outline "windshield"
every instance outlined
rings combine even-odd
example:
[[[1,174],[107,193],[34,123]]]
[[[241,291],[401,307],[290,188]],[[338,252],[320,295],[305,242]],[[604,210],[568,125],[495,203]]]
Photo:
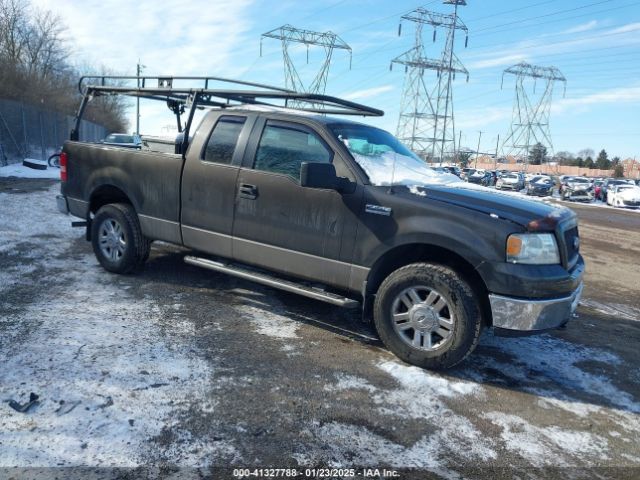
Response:
[[[344,144],[357,162],[367,175],[371,183],[378,186],[431,184],[436,183],[448,183],[460,181],[457,177],[449,173],[440,173],[431,168],[421,159],[389,133],[379,129],[363,125],[351,124],[329,124],[328,126],[338,140]]]
[[[571,179],[570,182],[575,183],[589,183],[591,182],[587,179],[579,178],[573,178],[575,179]]]

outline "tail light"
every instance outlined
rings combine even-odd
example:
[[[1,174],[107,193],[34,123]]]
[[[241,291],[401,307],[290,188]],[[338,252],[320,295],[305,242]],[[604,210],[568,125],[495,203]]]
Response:
[[[60,167],[60,178],[62,182],[66,182],[67,180],[67,164],[68,156],[66,152],[61,152],[60,157],[59,163]]]

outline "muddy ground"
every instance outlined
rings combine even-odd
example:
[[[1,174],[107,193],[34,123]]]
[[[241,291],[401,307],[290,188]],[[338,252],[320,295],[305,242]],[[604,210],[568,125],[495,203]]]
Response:
[[[157,476],[201,476],[213,471],[221,478],[232,478],[233,470],[214,470],[220,467],[275,468],[353,467],[356,478],[363,478],[364,468],[396,469],[401,478],[544,478],[638,478],[640,474],[640,267],[640,213],[576,205],[587,268],[584,301],[568,328],[542,336],[504,339],[485,331],[476,352],[462,365],[443,374],[433,373],[403,364],[381,346],[373,329],[359,321],[358,314],[182,263],[183,250],[164,244],[155,245],[144,272],[126,277],[102,271],[81,231],[70,227],[71,219],[55,212],[55,181],[0,179],[0,464],[6,474],[35,472],[8,467],[39,467],[43,477],[64,467],[90,467],[99,478],[107,478],[118,467],[163,466]],[[32,391],[41,398],[26,414],[9,408],[8,400],[26,401]],[[119,470],[135,477],[143,474],[138,470]]]

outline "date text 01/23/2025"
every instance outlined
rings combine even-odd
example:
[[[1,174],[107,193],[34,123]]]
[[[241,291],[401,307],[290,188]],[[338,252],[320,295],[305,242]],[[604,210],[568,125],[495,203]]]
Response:
[[[293,468],[258,468],[254,469],[233,469],[233,478],[294,478],[298,477],[305,478],[333,478],[337,477],[342,478],[355,477],[364,478],[399,478],[400,474],[396,470],[372,468],[352,469],[318,468],[297,469]]]

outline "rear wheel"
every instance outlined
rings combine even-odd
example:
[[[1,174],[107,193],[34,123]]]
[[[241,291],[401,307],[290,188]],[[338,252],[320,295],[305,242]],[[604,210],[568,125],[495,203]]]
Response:
[[[150,247],[150,241],[143,236],[137,216],[132,206],[127,204],[118,203],[106,205],[100,208],[91,223],[91,234],[93,250],[100,264],[108,271],[123,274],[128,273],[141,266],[148,258]]]
[[[456,365],[472,352],[476,345],[480,334],[482,325],[480,312],[477,300],[471,288],[456,272],[445,266],[426,263],[417,263],[400,268],[387,277],[380,287],[374,305],[374,320],[377,331],[387,348],[404,361],[417,366],[432,369],[444,369]]]

